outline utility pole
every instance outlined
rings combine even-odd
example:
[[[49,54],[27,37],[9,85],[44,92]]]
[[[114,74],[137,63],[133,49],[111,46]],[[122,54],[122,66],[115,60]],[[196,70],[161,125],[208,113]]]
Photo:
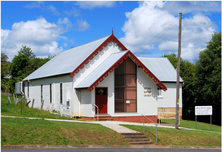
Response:
[[[180,81],[179,83],[180,79],[180,64],[181,48],[181,25],[182,17],[182,13],[179,13],[179,25],[178,40],[178,53],[177,68],[177,77],[176,92],[176,118],[175,125],[175,129],[178,129],[179,127],[179,95]]]

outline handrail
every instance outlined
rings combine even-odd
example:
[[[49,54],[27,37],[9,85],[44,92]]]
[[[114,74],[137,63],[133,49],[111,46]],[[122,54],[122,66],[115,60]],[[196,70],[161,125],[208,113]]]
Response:
[[[99,121],[98,113],[99,107],[98,106],[94,104],[94,105],[97,109],[97,121]]]
[[[157,130],[157,123],[153,122],[152,120],[148,118],[144,115],[142,113],[143,119],[143,132],[145,133],[144,119],[144,117],[150,121],[155,124],[156,128],[156,143],[158,144]]]

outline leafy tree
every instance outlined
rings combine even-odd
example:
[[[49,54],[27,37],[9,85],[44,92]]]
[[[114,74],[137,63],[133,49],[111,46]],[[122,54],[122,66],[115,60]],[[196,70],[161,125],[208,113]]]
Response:
[[[12,77],[12,78],[17,77],[24,75],[25,71],[25,68],[28,64],[29,59],[26,55],[22,54],[18,54],[18,55],[14,57],[11,64],[10,65],[10,69]]]
[[[7,62],[8,58],[8,57],[5,53],[1,53],[1,62]]]
[[[30,59],[34,59],[36,57],[34,53],[32,51],[30,47],[22,46],[22,48],[20,48],[19,54],[24,54],[25,55]]]
[[[199,56],[199,60],[196,63],[196,76],[197,80],[196,83],[198,95],[197,96],[197,105],[212,105],[213,107],[213,123],[215,123],[221,125],[221,32],[217,33],[215,32],[212,37],[212,39],[206,44],[208,44],[206,49],[200,52]]]

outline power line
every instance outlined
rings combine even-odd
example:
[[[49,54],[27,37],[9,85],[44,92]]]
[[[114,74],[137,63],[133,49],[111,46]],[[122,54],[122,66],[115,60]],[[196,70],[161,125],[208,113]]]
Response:
[[[178,22],[178,18],[177,18],[173,21],[174,22],[169,25],[164,29],[156,35],[156,36],[146,43],[143,45],[147,45],[148,44],[155,39],[156,39],[153,43],[149,44],[152,45],[153,44],[162,37],[170,30],[177,25],[173,25],[177,20]],[[140,50],[142,50],[141,54],[142,53],[146,51],[146,50],[140,47],[135,51],[138,52]],[[164,34],[160,35],[162,32]],[[159,37],[158,38],[159,35],[161,36]],[[171,26],[172,25],[174,26]]]

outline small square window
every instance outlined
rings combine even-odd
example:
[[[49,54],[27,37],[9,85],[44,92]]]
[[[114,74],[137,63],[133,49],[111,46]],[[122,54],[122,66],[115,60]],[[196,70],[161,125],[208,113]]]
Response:
[[[162,88],[159,88],[158,86],[157,91],[157,97],[162,97]]]

